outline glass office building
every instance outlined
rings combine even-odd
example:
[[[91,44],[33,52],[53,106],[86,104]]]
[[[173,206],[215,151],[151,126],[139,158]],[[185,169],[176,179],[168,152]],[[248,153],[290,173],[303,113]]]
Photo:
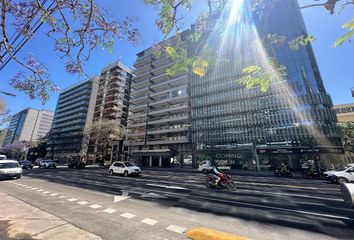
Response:
[[[216,160],[226,160],[232,163],[235,167],[251,169],[255,168],[256,151],[259,155],[261,167],[269,168],[281,162],[288,162],[293,168],[297,168],[301,159],[312,158],[311,154],[325,151],[318,148],[323,147],[328,150],[340,144],[340,134],[336,125],[337,121],[330,96],[326,92],[319,71],[311,45],[301,46],[296,50],[290,49],[288,42],[302,35],[306,36],[307,32],[297,0],[283,0],[281,1],[265,1],[262,12],[251,12],[247,2],[230,8],[228,23],[222,33],[218,32],[212,32],[206,37],[205,43],[212,51],[217,60],[204,77],[191,75],[192,142],[195,144],[197,160],[212,158]],[[248,89],[237,80],[244,76],[242,70],[250,66],[258,66],[271,72],[274,76],[267,91],[261,91],[259,87]],[[278,63],[286,67],[287,76],[282,76],[277,64],[271,59],[275,59]],[[281,36],[283,42],[275,43],[271,41],[272,36]],[[312,142],[312,147],[309,146],[306,142]],[[192,50],[198,49],[196,45]]]

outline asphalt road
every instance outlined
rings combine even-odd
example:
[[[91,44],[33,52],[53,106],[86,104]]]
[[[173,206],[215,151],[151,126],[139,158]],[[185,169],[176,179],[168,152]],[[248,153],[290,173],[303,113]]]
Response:
[[[98,168],[74,169],[63,168],[51,169],[35,169],[25,171],[23,177],[19,180],[0,181],[1,190],[21,200],[64,219],[69,222],[79,227],[95,233],[105,239],[185,239],[184,232],[194,227],[204,226],[254,239],[353,239],[354,233],[354,210],[347,208],[341,197],[338,185],[330,184],[320,180],[246,176],[235,177],[238,187],[238,191],[230,191],[223,189],[209,189],[204,186],[205,176],[197,173],[148,170],[144,170],[140,177],[109,176],[107,169]]]

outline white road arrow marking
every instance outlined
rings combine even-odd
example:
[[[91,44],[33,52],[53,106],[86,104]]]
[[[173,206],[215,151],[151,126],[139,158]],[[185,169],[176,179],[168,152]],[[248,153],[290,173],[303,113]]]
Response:
[[[176,186],[171,186],[156,184],[146,184],[146,185],[158,187],[170,189],[174,189],[187,190],[187,188],[180,187]]]
[[[127,195],[130,194],[126,191],[122,191],[122,195],[118,196],[114,196],[114,203],[125,200],[130,198],[131,197]]]

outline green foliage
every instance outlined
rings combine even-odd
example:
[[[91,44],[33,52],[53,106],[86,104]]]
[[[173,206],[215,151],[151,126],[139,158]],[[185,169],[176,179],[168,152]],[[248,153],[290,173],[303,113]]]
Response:
[[[271,59],[270,62],[271,62],[270,66],[264,67],[266,68],[255,65],[249,66],[242,69],[243,77],[236,81],[242,84],[248,89],[250,89],[259,86],[261,91],[265,93],[268,89],[270,84],[274,79],[279,78],[283,79],[287,76],[287,72],[285,67],[282,65],[278,64],[275,60]]]
[[[351,41],[351,37],[354,36],[354,18],[344,24],[342,26],[343,29],[348,29],[349,31],[336,40],[336,41],[333,45],[333,47],[337,47],[341,45],[346,41],[352,42]]]
[[[339,125],[341,129],[343,137],[343,141],[345,149],[349,151],[354,152],[354,122],[342,122],[344,123],[340,123]]]
[[[302,46],[306,46],[310,43],[314,41],[315,41],[315,37],[312,35],[304,36],[306,35],[300,35],[300,36],[294,39],[288,43],[289,48],[294,49],[292,50],[297,50]]]

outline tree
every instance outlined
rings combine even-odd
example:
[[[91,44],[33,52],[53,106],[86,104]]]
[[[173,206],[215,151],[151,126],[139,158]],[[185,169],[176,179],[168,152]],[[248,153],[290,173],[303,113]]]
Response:
[[[94,141],[98,149],[102,154],[103,159],[101,159],[103,162],[107,160],[107,152],[110,146],[113,147],[113,141],[122,140],[124,136],[125,132],[121,125],[116,122],[113,120],[102,120],[93,123],[89,131],[91,140]]]
[[[38,29],[43,28],[42,25],[46,25],[46,36],[54,41],[55,50],[65,62],[65,70],[70,73],[76,73],[80,74],[84,73],[84,65],[85,61],[89,60],[91,51],[99,47],[105,48],[111,52],[116,40],[126,39],[134,43],[139,37],[137,29],[133,27],[134,19],[128,17],[121,20],[117,20],[111,16],[108,11],[104,11],[92,0],[54,0],[50,1],[44,0],[1,0],[0,19],[0,71],[12,60],[16,62],[21,68],[9,82],[12,87],[29,95],[31,99],[38,98],[44,102],[49,98],[48,91],[54,91],[58,90],[58,86],[52,82],[50,74],[45,66],[37,60],[33,54],[29,53],[27,57],[23,59],[18,58],[17,54],[26,43],[34,38],[37,34]]]
[[[345,150],[350,152],[354,152],[354,122],[342,122],[344,123],[340,123],[339,125],[341,129],[343,137],[343,142]]]
[[[35,143],[26,141],[16,141],[10,145],[4,147],[0,150],[10,159],[12,159],[21,160],[26,158],[26,154],[28,149],[35,146]]]

